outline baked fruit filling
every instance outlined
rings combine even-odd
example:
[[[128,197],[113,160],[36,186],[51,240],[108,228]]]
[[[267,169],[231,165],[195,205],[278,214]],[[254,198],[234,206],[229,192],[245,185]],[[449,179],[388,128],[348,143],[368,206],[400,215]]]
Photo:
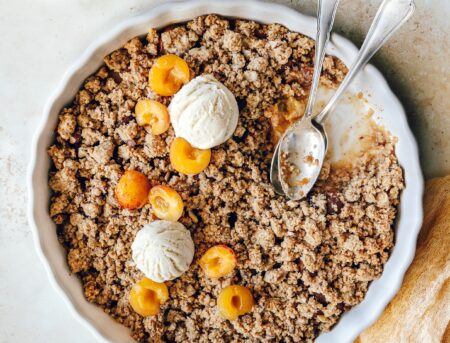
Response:
[[[236,320],[240,316],[248,313],[252,310],[254,303],[252,295],[249,289],[243,286],[239,285],[231,285],[224,288],[220,293],[217,301],[217,305],[221,315],[225,318],[229,320]]]
[[[182,198],[176,191],[169,187],[164,185],[159,185],[152,188],[149,193],[149,201],[152,206],[153,211],[156,216],[160,219],[172,221],[176,221],[182,216],[184,207]]]
[[[143,173],[133,170],[128,170],[121,176],[117,185],[115,189],[115,193],[117,200],[121,207],[131,209],[137,209],[143,207],[147,202],[148,197],[148,193],[150,189],[150,183],[147,177]]]
[[[217,245],[207,250],[200,259],[199,263],[206,276],[210,278],[218,278],[223,277],[231,273],[235,269],[237,262],[236,256],[232,249],[224,245]]]
[[[395,139],[384,130],[373,130],[366,149],[339,164],[325,161],[319,179],[310,193],[300,201],[290,201],[275,193],[269,179],[269,167],[275,144],[286,128],[303,115],[311,81],[314,55],[314,41],[278,24],[262,24],[251,21],[207,15],[157,31],[151,28],[146,36],[134,38],[104,58],[105,65],[87,79],[72,103],[60,111],[54,142],[48,151],[53,161],[48,183],[53,192],[49,212],[57,227],[58,239],[67,251],[69,269],[80,278],[86,299],[129,328],[134,339],[141,342],[312,342],[320,333],[331,330],[342,315],[362,301],[371,282],[380,276],[394,246],[394,226],[404,176],[395,154]],[[334,88],[342,81],[347,69],[339,59],[326,56],[320,86]]]
[[[211,157],[211,149],[199,149],[194,147],[188,142],[184,138],[178,137],[173,140],[170,146],[170,160],[173,168],[177,171],[183,174],[189,175],[193,175],[198,174],[205,170],[208,165],[209,165]]]
[[[167,286],[163,283],[158,283],[151,280],[147,278],[143,278],[143,279],[136,283],[131,289],[129,298],[130,304],[134,311],[144,317],[157,315],[160,311],[160,306],[166,302],[169,298],[169,294]]]
[[[270,110],[270,120],[272,127],[272,139],[276,144],[280,138],[290,125],[302,117],[306,108],[306,104],[305,100],[301,101],[294,98],[294,97],[290,97],[281,100],[273,106]]]
[[[156,101],[148,99],[144,99],[137,102],[135,109],[136,121],[138,125],[142,126],[146,128],[150,128],[153,135],[159,135],[165,132],[169,129],[170,125],[170,120],[168,111],[166,106]]]
[[[188,64],[181,58],[175,55],[165,55],[156,60],[149,73],[149,84],[151,88],[156,94],[164,96],[173,96],[181,87],[181,86],[189,81],[190,73]]]

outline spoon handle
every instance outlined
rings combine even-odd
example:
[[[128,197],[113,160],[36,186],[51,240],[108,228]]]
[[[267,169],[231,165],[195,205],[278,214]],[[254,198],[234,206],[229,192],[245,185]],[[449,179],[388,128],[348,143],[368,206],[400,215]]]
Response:
[[[305,111],[305,115],[306,117],[312,114],[313,107],[315,102],[317,90],[319,82],[325,55],[325,49],[328,42],[335,17],[336,11],[338,6],[339,0],[319,0],[318,8],[317,29],[315,48],[315,60],[313,76],[308,102]]]
[[[332,111],[338,100],[358,73],[368,62],[371,58],[390,37],[407,21],[414,11],[415,8],[413,0],[384,0],[377,12],[364,42],[355,61],[352,65],[349,71],[336,92],[324,108],[315,118],[315,122],[322,124],[326,119],[328,115]]]

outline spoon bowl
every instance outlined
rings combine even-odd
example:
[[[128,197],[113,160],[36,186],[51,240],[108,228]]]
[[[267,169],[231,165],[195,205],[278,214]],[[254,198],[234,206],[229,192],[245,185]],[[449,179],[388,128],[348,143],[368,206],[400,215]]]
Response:
[[[280,183],[284,193],[292,200],[298,200],[304,197],[314,185],[320,174],[327,148],[327,136],[321,125],[317,125],[311,118],[305,118],[296,125],[290,127],[292,128],[286,132],[285,139],[281,140],[280,149],[281,153],[277,158],[278,170],[282,180]]]

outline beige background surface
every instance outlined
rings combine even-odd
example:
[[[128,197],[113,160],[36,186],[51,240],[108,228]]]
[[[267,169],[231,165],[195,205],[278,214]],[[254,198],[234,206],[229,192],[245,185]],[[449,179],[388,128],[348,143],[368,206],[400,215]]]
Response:
[[[125,18],[142,13],[160,1],[148,0],[0,0],[0,152],[0,342],[95,342],[88,330],[75,321],[56,292],[51,288],[35,252],[26,219],[26,185],[25,174],[29,156],[31,137],[38,122],[45,102],[67,68],[99,33],[108,31]],[[410,124],[419,142],[422,164],[426,177],[450,173],[450,42],[450,0],[416,0],[417,13],[376,57],[374,63],[384,74],[406,108]],[[342,0],[336,22],[336,30],[359,45],[381,0]],[[315,0],[283,0],[278,1],[308,14],[315,14]]]

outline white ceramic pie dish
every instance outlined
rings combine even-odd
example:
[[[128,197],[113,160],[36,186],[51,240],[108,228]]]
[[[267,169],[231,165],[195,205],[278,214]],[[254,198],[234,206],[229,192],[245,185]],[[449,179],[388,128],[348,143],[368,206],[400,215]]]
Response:
[[[98,38],[65,74],[59,86],[49,100],[45,108],[42,120],[33,141],[31,159],[28,172],[29,200],[28,214],[38,253],[47,271],[52,284],[68,305],[76,318],[88,327],[99,341],[120,342],[132,342],[127,329],[113,320],[99,308],[87,302],[83,295],[81,284],[78,278],[69,272],[64,249],[57,240],[55,224],[51,221],[48,211],[50,192],[48,185],[48,171],[51,163],[46,151],[54,138],[53,134],[60,109],[71,100],[85,78],[95,71],[102,63],[102,58],[134,36],[145,33],[150,27],[160,28],[172,23],[185,21],[204,14],[215,13],[227,16],[245,18],[267,23],[278,22],[293,30],[314,38],[316,21],[287,7],[266,2],[231,0],[223,1],[198,0],[186,2],[171,2],[156,7],[142,15],[131,18],[118,25],[116,29]],[[318,337],[317,342],[351,342],[367,327],[375,321],[400,287],[403,277],[414,255],[416,240],[422,220],[422,204],[423,180],[418,157],[417,145],[407,123],[404,110],[380,73],[374,67],[368,65],[351,87],[351,92],[361,91],[369,97],[370,107],[375,110],[376,120],[381,122],[391,133],[398,137],[396,150],[399,161],[404,170],[406,187],[402,193],[400,209],[395,228],[396,232],[396,245],[380,279],[373,282],[363,302],[344,315],[332,331]],[[334,33],[328,52],[338,57],[348,65],[352,62],[357,52],[355,45]],[[349,104],[344,101],[341,109],[348,110]]]

